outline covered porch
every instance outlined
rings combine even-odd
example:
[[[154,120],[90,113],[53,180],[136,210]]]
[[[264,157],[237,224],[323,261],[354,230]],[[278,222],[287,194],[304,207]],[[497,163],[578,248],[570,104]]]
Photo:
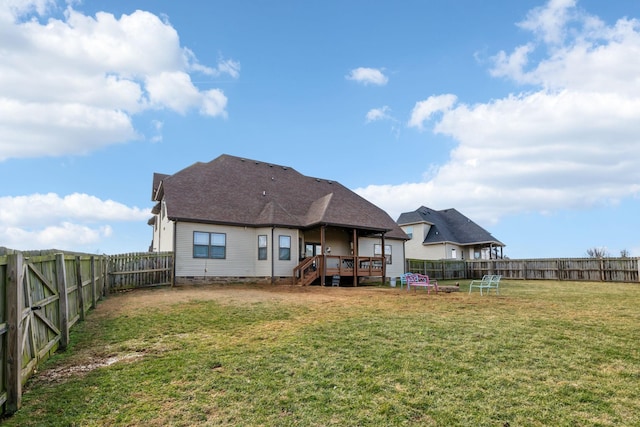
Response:
[[[380,277],[383,282],[386,276],[385,237],[386,230],[370,230],[323,225],[305,231],[300,241],[300,250],[301,258],[300,262],[293,270],[293,284],[304,286],[309,285],[315,282],[323,286],[332,282],[334,277],[339,276],[345,284],[344,278],[353,278],[345,281],[357,286],[360,277]],[[361,248],[360,238],[365,238],[368,244]],[[371,238],[375,241],[375,245],[371,246]]]

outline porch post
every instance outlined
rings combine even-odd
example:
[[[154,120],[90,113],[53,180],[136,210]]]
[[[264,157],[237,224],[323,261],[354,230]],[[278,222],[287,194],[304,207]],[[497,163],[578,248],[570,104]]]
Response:
[[[386,279],[386,263],[385,242],[385,234],[384,231],[381,235],[382,255],[383,259],[382,268],[382,283],[384,286]]]
[[[353,232],[353,250],[354,262],[353,283],[354,287],[358,285],[358,264],[359,266],[358,257],[358,246],[357,231],[354,227]]]
[[[322,259],[323,259],[321,271],[321,286],[325,286],[326,267],[325,248],[325,225],[321,225],[321,243]]]

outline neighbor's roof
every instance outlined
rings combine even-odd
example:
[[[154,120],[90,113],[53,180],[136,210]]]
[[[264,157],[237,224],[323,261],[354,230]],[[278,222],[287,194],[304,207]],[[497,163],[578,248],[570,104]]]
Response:
[[[481,244],[492,243],[499,246],[506,246],[487,231],[453,208],[438,211],[422,206],[417,211],[402,213],[396,222],[400,225],[407,225],[419,223],[427,223],[431,225],[428,233],[423,242],[425,244],[448,242],[456,243],[465,245],[474,244]]]
[[[164,197],[168,216],[171,220],[253,226],[276,226],[306,228],[323,224],[379,232],[387,232],[385,236],[403,239],[409,238],[386,212],[335,181],[309,177],[301,174],[292,168],[228,155],[223,155],[207,163],[196,163],[172,175],[154,174],[152,200],[159,201]]]

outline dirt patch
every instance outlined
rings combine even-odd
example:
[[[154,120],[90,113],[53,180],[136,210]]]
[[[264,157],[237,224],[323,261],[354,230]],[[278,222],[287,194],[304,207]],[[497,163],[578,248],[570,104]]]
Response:
[[[306,304],[320,304],[330,302],[335,302],[344,305],[361,303],[362,298],[373,299],[387,298],[391,295],[406,295],[407,291],[396,288],[382,288],[371,286],[347,287],[338,287],[270,285],[215,285],[183,286],[143,289],[111,295],[101,302],[92,316],[113,316],[141,309],[166,306],[189,301],[205,301],[212,300],[225,305],[236,305],[253,304],[263,302],[282,302]]]
[[[32,382],[29,384],[31,388],[36,384],[53,384],[63,382],[71,377],[81,376],[98,368],[112,365],[119,362],[129,362],[143,357],[144,353],[130,353],[128,354],[118,355],[105,358],[93,358],[80,365],[64,366],[54,368],[45,370],[38,373],[34,376]]]

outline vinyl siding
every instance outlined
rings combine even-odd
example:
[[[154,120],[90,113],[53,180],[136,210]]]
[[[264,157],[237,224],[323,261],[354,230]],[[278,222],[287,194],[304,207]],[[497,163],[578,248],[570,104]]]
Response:
[[[406,257],[410,259],[431,259],[429,258],[424,258],[427,252],[423,243],[430,228],[430,225],[425,223],[418,223],[414,224],[411,224],[401,227],[405,232],[408,227],[413,227],[413,238],[405,242]],[[441,253],[438,258],[442,257]]]
[[[344,256],[351,255],[351,248],[349,244],[352,235],[345,230],[328,227],[325,231],[325,246],[331,249],[330,255],[340,255]],[[312,243],[321,244],[321,234],[319,229],[304,232],[303,241],[303,245],[306,243]]]
[[[385,239],[385,245],[391,245],[392,255],[392,264],[386,264],[386,277],[398,277],[405,272],[405,258],[403,241],[392,239]],[[381,244],[381,238],[359,238],[359,245],[358,256],[374,256],[374,244]]]
[[[294,229],[287,229],[275,228],[273,232],[273,244],[275,245],[273,249],[274,259],[274,276],[279,277],[292,277],[293,268],[299,263],[299,231]],[[279,236],[282,235],[291,236],[291,255],[290,260],[284,260],[282,261],[278,259],[279,249]]]
[[[164,201],[162,201],[162,207],[160,215],[159,213],[160,221],[160,226],[158,231],[159,247],[159,251],[174,251],[174,222],[169,220],[166,214],[166,211]]]
[[[273,265],[275,277],[290,277],[298,259],[298,230],[282,229],[258,228],[203,224],[179,222],[177,226],[176,249],[176,277],[270,277]],[[206,259],[193,257],[193,235],[194,231],[213,233],[226,233],[226,259]],[[278,261],[278,241],[280,235],[286,235],[291,236],[291,261]],[[258,235],[267,235],[267,260],[258,260]]]

